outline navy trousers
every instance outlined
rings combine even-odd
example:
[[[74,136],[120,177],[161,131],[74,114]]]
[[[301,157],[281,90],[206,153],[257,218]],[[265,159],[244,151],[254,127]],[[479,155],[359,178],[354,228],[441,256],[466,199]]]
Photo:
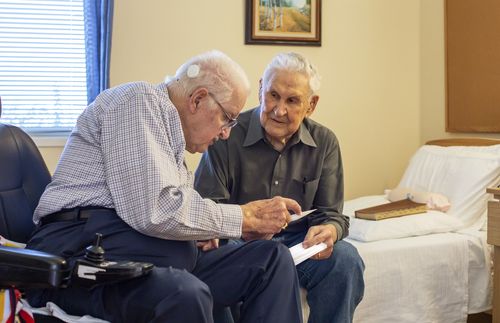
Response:
[[[200,252],[193,241],[174,241],[155,238],[137,232],[120,219],[113,211],[108,215],[95,215],[84,221],[60,221],[41,226],[36,230],[28,244],[28,248],[45,251],[65,257],[70,264],[83,255],[85,248],[93,242],[96,232],[103,234],[103,245],[106,260],[127,260],[149,262],[156,266],[148,276],[114,284],[98,286],[90,290],[72,285],[65,289],[31,291],[26,295],[33,306],[44,306],[47,301],[52,301],[72,315],[90,315],[113,322],[213,322],[213,312],[236,303],[243,302],[241,313],[242,322],[277,322],[290,323],[302,321],[298,280],[293,261],[287,247],[280,243],[271,241],[255,241],[240,245],[229,245],[207,252]]]

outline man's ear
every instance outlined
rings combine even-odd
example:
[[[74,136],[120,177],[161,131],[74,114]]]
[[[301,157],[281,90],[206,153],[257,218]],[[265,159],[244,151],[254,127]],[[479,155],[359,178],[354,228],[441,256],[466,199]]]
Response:
[[[306,117],[309,117],[314,111],[319,100],[319,96],[318,95],[314,95],[310,98],[309,102],[309,106],[306,112]]]
[[[190,112],[194,114],[198,110],[198,106],[201,100],[208,95],[208,91],[206,88],[202,87],[201,88],[197,88],[191,95],[189,98],[189,108]]]

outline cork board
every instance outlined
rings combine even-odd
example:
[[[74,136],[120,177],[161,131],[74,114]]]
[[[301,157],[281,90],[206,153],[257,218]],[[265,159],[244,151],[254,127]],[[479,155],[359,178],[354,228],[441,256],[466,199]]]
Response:
[[[445,0],[445,35],[446,57],[446,132],[467,132],[500,133],[500,0]]]

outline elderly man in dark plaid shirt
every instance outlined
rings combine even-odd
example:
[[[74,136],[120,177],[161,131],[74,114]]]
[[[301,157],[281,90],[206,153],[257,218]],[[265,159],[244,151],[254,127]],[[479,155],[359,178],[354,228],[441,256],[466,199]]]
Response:
[[[195,187],[201,195],[223,203],[240,203],[277,196],[286,196],[298,201],[304,210],[317,209],[313,213],[291,224],[286,229],[274,235],[263,235],[255,237],[280,241],[290,247],[303,242],[304,248],[324,242],[328,248],[296,266],[301,286],[307,290],[307,300],[310,307],[309,323],[352,323],[354,311],[364,293],[363,262],[355,247],[341,239],[348,235],[349,219],[342,214],[343,202],[343,170],[339,142],[331,130],[309,118],[316,108],[318,101],[319,76],[316,70],[306,58],[296,53],[280,53],[274,57],[265,70],[261,79],[259,95],[260,106],[243,113],[238,117],[238,125],[233,129],[231,137],[212,146],[204,154],[196,173]]]

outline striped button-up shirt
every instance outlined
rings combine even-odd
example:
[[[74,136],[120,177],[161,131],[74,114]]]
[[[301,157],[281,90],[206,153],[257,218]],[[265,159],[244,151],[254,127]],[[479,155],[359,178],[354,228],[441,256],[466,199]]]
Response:
[[[88,206],[99,206],[116,209],[119,216],[132,227],[143,234],[165,239],[180,240],[199,240],[219,237],[228,238],[241,236],[242,217],[241,208],[237,205],[222,205],[201,197],[193,188],[193,177],[186,167],[184,159],[185,143],[180,118],[177,110],[169,98],[166,84],[153,85],[143,82],[126,84],[104,91],[81,114],[64,150],[51,182],[47,187],[34,214],[34,222],[38,223],[41,217],[65,209]]]

